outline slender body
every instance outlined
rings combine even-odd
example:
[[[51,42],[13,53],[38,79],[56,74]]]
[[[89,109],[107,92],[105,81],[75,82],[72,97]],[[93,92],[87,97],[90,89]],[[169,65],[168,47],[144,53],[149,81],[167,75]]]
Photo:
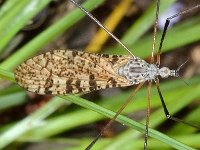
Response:
[[[166,67],[159,69],[156,65],[147,63],[139,58],[130,56],[122,55],[93,54],[79,51],[61,50],[54,50],[56,51],[49,52],[39,55],[27,60],[15,69],[15,77],[19,85],[31,92],[34,92],[38,94],[51,94],[55,95],[76,93],[87,92],[108,88],[129,86],[131,85],[138,84],[145,81],[155,80],[158,76],[165,77],[172,76],[176,76],[175,70],[171,70]]]
[[[131,84],[138,84],[142,82],[155,80],[158,76],[161,76],[161,78],[166,78],[169,76],[177,76],[177,74],[176,70],[170,70],[169,68],[165,67],[160,68],[154,64],[150,64],[145,61],[138,58],[134,58],[136,59],[130,59],[125,65],[120,67],[118,70],[118,74],[122,76],[125,76],[127,80],[129,80]]]

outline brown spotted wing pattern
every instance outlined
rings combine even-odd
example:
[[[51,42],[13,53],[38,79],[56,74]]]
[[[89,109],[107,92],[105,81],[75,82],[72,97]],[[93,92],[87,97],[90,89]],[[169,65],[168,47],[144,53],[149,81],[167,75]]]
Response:
[[[56,51],[49,52],[39,55],[27,60],[15,69],[15,78],[19,85],[31,92],[34,92],[40,94],[55,94],[53,95],[66,94],[77,93],[88,92],[107,88],[129,86],[130,84],[128,80],[124,77],[118,75],[117,70],[119,67],[125,64],[130,60],[131,56],[112,55],[104,54],[92,54],[78,51],[60,50],[54,50]]]

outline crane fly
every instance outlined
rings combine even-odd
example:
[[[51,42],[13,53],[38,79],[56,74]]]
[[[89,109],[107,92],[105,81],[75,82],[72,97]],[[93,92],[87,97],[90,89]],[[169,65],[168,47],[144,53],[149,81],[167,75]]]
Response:
[[[124,104],[117,112],[116,114],[86,149],[90,150],[95,143],[103,133],[113,122],[126,106],[136,93],[146,81],[149,82],[148,91],[148,104],[146,116],[146,124],[144,144],[144,149],[147,149],[148,130],[150,110],[150,99],[152,82],[155,82],[165,114],[167,118],[173,120],[198,128],[200,127],[171,116],[164,101],[159,85],[159,78],[166,78],[170,76],[175,77],[179,76],[178,72],[185,63],[183,64],[175,70],[164,67],[160,67],[160,56],[163,42],[169,25],[171,20],[176,17],[182,15],[200,7],[200,4],[188,10],[179,13],[167,18],[158,51],[156,63],[155,64],[154,56],[155,42],[157,29],[160,0],[157,1],[156,17],[154,27],[151,62],[148,63],[138,57],[134,56],[128,48],[114,35],[93,16],[80,5],[73,0],[69,0],[77,6],[110,35],[126,50],[131,54],[129,55],[119,55],[97,54],[88,53],[74,50],[56,50],[44,53],[29,59],[24,62],[15,69],[15,79],[20,86],[31,92],[43,95],[48,94],[57,95],[61,95],[81,93],[85,93],[97,90],[115,87],[125,87],[134,85],[138,85],[131,95]]]
[[[15,75],[16,80],[19,84],[21,86],[31,92],[39,94],[51,94],[55,95],[66,94],[74,94],[84,92],[89,92],[102,89],[116,87],[122,87],[129,86],[156,79],[156,77],[160,76],[163,78],[170,76],[176,77],[178,74],[176,70],[171,70],[166,67],[158,68],[155,64],[150,64],[141,59],[137,57],[118,55],[96,54],[87,53],[78,51],[62,50],[56,50],[54,51],[45,53],[34,57],[24,62],[16,68]]]

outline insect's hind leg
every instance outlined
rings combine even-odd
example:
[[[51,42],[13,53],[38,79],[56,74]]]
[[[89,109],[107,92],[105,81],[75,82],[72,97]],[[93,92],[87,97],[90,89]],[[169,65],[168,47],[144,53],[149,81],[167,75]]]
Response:
[[[148,138],[148,134],[149,124],[150,110],[150,101],[152,89],[152,81],[150,81],[148,85],[148,98],[147,105],[146,120],[146,126],[145,130],[144,145],[144,150],[147,150]]]
[[[164,28],[160,42],[158,51],[157,56],[157,61],[156,63],[159,67],[160,63],[160,56],[162,48],[163,43],[167,32],[167,30],[169,26],[171,20],[177,17],[190,12],[194,10],[195,9],[196,9],[200,8],[200,4],[198,5],[197,5],[189,9],[178,13],[167,18],[165,22]]]
[[[174,121],[182,123],[198,129],[200,129],[200,125],[193,124],[189,122],[187,122],[178,118],[174,117],[170,114],[166,105],[160,89],[159,84],[159,79],[156,80],[156,85],[158,92],[162,105],[162,106],[164,110],[165,115],[167,119],[174,120]]]

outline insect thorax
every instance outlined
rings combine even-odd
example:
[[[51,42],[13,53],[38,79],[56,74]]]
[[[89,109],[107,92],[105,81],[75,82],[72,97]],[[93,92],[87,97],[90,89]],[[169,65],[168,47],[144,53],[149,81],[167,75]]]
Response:
[[[130,59],[125,65],[120,67],[118,70],[118,74],[127,78],[130,82],[130,84],[137,84],[146,81],[155,80],[159,74],[162,78],[166,78],[169,76],[176,76],[176,72],[177,71],[173,70],[168,69],[170,68],[164,67],[160,69],[159,68],[159,67],[154,64],[150,64],[146,62],[145,61],[138,58],[134,59]]]

